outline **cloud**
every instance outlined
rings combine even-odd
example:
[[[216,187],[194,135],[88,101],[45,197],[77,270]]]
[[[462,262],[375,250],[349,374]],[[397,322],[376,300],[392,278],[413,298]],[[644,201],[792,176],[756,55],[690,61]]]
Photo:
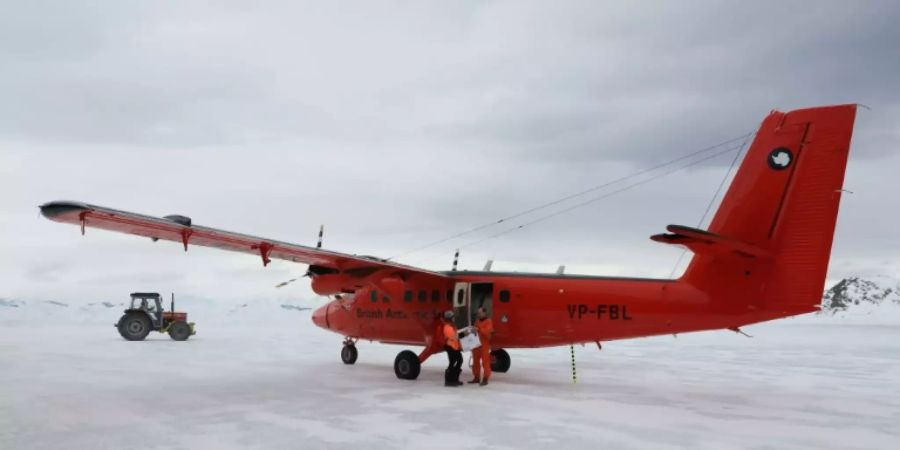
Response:
[[[229,296],[269,296],[271,286],[300,268],[262,269],[246,256],[201,251],[182,258],[174,248],[97,232],[79,240],[77,231],[36,218],[35,205],[54,199],[69,198],[157,215],[187,213],[198,223],[300,243],[312,243],[319,225],[326,224],[325,246],[354,253],[389,256],[752,131],[769,110],[858,101],[873,108],[859,113],[846,186],[857,193],[844,200],[831,274],[880,271],[899,249],[892,233],[897,214],[882,198],[899,187],[892,170],[898,163],[900,108],[895,76],[900,70],[899,6],[892,2],[745,3],[617,3],[463,2],[390,8],[373,4],[229,4],[79,5],[31,2],[11,5],[0,20],[0,168],[2,195],[0,280],[12,294],[37,295],[46,290],[124,293],[131,277]],[[669,223],[697,223],[731,162],[728,154],[700,165],[511,234],[464,249],[462,261],[478,269],[489,256],[498,260],[497,269],[569,267],[569,271],[667,276],[679,253],[646,239]],[[501,226],[409,256],[431,268],[447,268],[454,248],[496,232]]]
[[[67,272],[71,268],[67,264],[60,262],[51,261],[39,263],[31,266],[27,269],[27,276],[30,281],[38,283],[58,280],[61,275]]]

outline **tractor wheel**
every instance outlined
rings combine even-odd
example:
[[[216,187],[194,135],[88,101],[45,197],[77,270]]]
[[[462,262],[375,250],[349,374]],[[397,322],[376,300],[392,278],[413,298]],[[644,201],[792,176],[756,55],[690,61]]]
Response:
[[[151,330],[151,323],[146,314],[138,312],[129,312],[121,317],[117,327],[120,334],[124,339],[131,341],[139,341],[144,340]]]
[[[396,356],[394,364],[395,375],[401,379],[414,380],[420,375],[421,365],[417,354],[409,350],[402,351]]]
[[[171,339],[178,341],[184,341],[188,339],[191,334],[191,327],[186,322],[182,321],[178,321],[171,324],[168,329],[168,333]]]
[[[499,373],[506,373],[510,369],[511,363],[511,359],[509,355],[506,351],[502,349],[498,349],[491,352],[491,371]]]
[[[358,351],[354,345],[350,344],[348,345],[344,345],[341,351],[341,358],[344,364],[351,365],[355,363],[358,357]]]

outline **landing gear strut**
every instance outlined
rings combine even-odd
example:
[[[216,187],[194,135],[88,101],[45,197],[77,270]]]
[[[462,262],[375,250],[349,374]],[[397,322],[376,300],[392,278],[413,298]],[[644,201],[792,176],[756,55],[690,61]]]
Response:
[[[358,357],[358,351],[355,345],[356,340],[349,337],[347,337],[344,342],[343,347],[341,351],[341,359],[345,365],[346,364],[351,365],[355,363]]]
[[[421,368],[421,364],[419,360],[419,356],[415,353],[409,350],[402,351],[396,356],[394,364],[394,370],[397,377],[401,379],[412,380],[416,379],[420,373]]]

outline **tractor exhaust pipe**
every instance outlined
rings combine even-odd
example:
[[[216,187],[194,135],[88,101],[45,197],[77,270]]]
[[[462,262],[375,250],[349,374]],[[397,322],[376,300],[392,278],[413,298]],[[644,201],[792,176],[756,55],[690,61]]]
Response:
[[[173,313],[175,312],[174,303],[174,292],[172,292],[171,295],[171,305],[170,303],[171,312]]]

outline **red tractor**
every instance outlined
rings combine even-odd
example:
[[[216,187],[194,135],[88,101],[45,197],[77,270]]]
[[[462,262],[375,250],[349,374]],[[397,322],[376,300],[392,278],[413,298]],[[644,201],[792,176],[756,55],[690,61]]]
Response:
[[[167,312],[163,310],[160,293],[146,293],[138,292],[131,294],[131,300],[130,307],[124,311],[123,315],[115,326],[123,338],[130,341],[139,341],[144,340],[151,330],[163,333],[168,333],[173,340],[180,341],[187,340],[190,336],[195,334],[194,322],[187,322],[187,313],[174,311],[174,293],[172,297],[171,310]]]

